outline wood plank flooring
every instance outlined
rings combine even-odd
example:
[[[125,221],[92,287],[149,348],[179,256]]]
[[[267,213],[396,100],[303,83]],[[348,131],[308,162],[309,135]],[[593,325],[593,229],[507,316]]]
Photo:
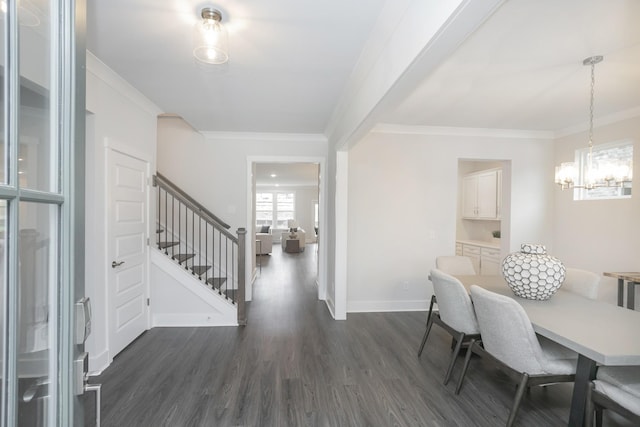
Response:
[[[516,387],[479,359],[475,360],[460,396],[453,393],[462,362],[460,357],[449,386],[442,385],[450,350],[450,337],[435,326],[420,360],[416,354],[424,330],[425,312],[349,314],[346,321],[333,321],[324,303],[316,299],[316,245],[308,245],[303,253],[282,253],[280,245],[274,245],[274,254],[262,257],[262,273],[255,283],[254,301],[249,304],[247,327],[191,328],[156,328],[146,332],[121,353],[101,376],[92,378],[91,383],[103,383],[102,426],[497,426],[505,424]],[[516,423],[521,426],[561,426],[567,423],[572,385],[562,384],[530,390],[523,402]],[[86,398],[85,420],[87,426],[93,425],[94,409],[90,393]],[[607,416],[604,425],[627,426],[623,419]]]

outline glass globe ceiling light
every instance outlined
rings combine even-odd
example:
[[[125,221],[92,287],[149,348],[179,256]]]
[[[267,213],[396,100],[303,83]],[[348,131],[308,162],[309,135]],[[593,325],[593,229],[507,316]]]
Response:
[[[195,30],[193,54],[196,60],[204,64],[211,64],[215,65],[227,63],[228,59],[228,37],[226,29],[221,23],[221,14],[219,10],[209,7],[202,9],[201,14],[202,20],[196,24]]]
[[[595,71],[595,65],[603,61],[603,56],[592,56],[583,60],[583,65],[587,65],[591,66],[591,76],[589,130],[589,137],[587,158],[583,176],[585,181],[581,183],[577,183],[578,177],[578,169],[574,162],[565,162],[556,168],[555,177],[555,182],[560,185],[562,189],[583,188],[588,190],[600,187],[622,186],[631,181],[632,169],[630,165],[620,161],[614,160],[603,160],[594,164],[593,155],[593,123],[594,101]]]

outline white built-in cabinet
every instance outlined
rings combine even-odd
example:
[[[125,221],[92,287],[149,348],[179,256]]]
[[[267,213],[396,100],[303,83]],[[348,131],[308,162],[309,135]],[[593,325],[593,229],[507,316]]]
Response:
[[[489,220],[500,220],[500,214],[501,187],[502,175],[501,169],[492,169],[479,172],[471,173],[464,176],[462,184],[463,188],[462,213],[462,217],[466,219]]]
[[[486,275],[499,275],[501,268],[501,260],[500,249],[482,244],[481,242],[474,243],[470,243],[466,242],[456,242],[456,255],[466,256],[471,259],[475,270],[477,274]]]

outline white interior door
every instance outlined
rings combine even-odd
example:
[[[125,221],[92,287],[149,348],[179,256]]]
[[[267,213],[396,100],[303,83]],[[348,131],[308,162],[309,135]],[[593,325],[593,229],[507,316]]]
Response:
[[[108,280],[109,349],[111,358],[117,354],[148,328],[146,262],[147,256],[148,180],[148,163],[116,151],[112,150],[109,153],[108,176],[109,217]]]

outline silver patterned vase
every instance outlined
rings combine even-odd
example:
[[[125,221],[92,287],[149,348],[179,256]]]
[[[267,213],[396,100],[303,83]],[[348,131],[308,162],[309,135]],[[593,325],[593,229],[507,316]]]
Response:
[[[534,244],[521,244],[521,251],[509,254],[502,262],[502,273],[509,286],[516,295],[523,298],[535,300],[547,300],[559,289],[565,278],[565,268],[562,262],[554,257],[547,255],[545,246]]]

